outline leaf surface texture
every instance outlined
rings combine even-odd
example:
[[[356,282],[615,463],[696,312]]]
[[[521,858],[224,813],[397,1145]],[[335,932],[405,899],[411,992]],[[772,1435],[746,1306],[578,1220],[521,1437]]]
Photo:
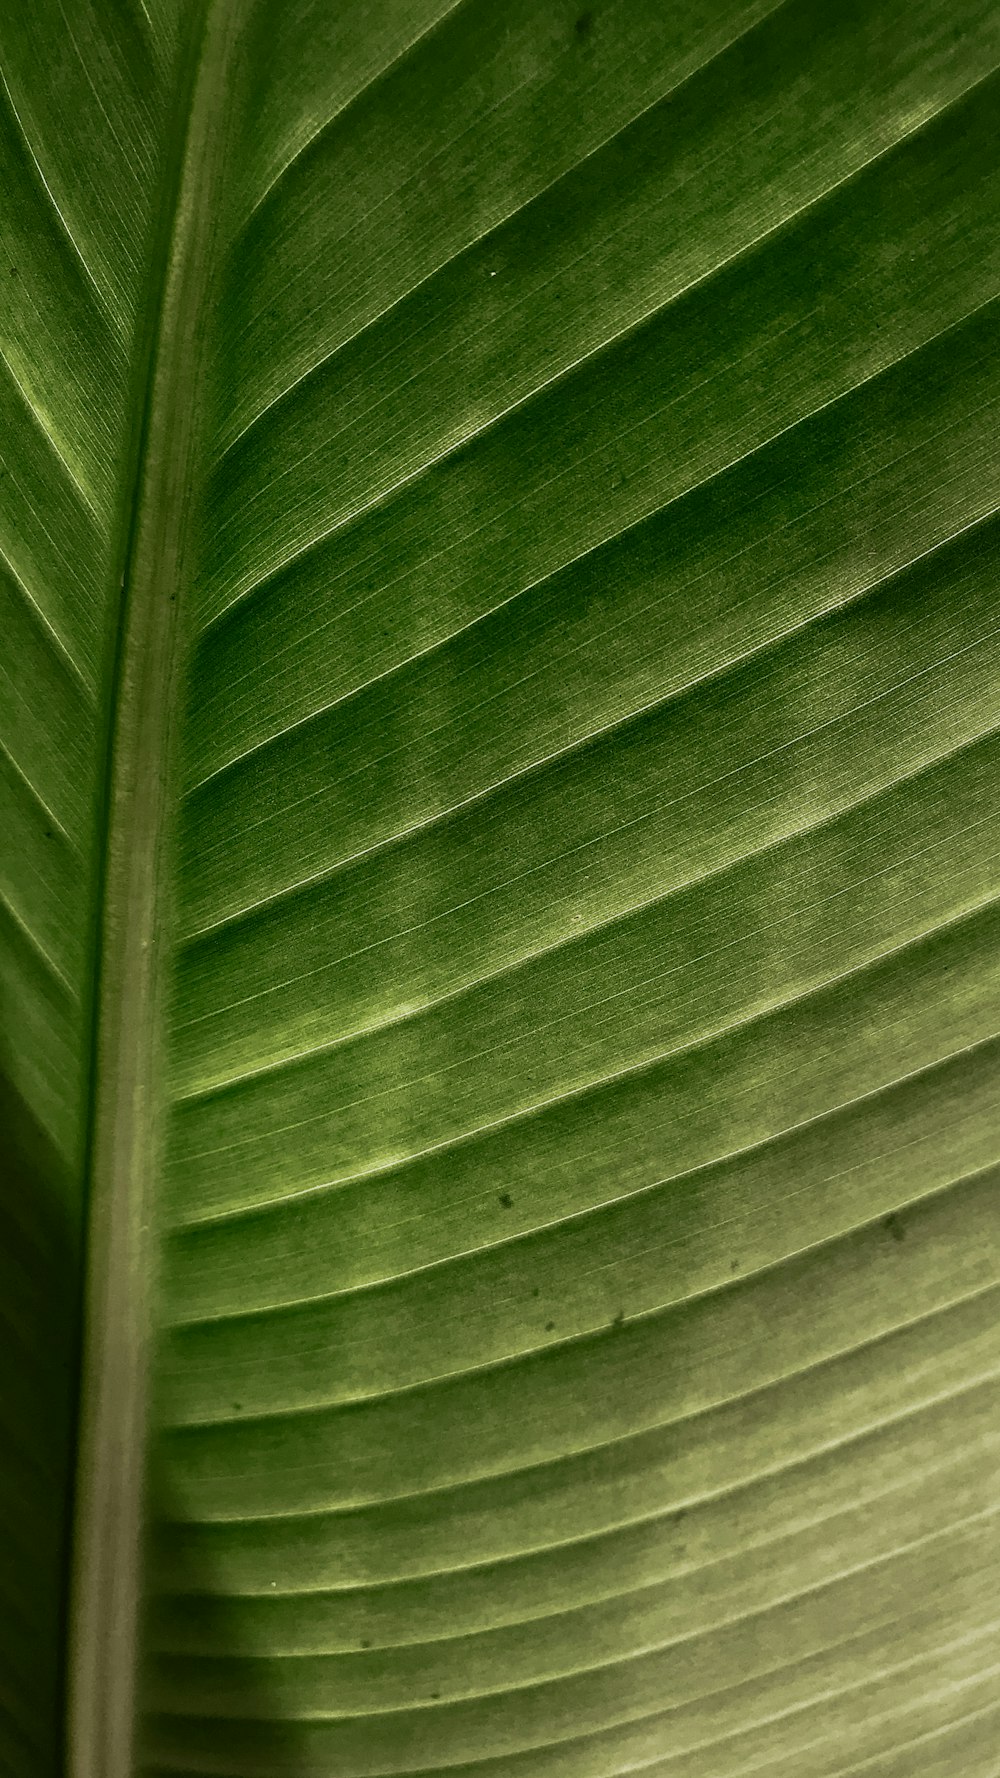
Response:
[[[89,1625],[111,1623],[104,1682],[138,1705],[135,1768],[154,1778],[616,1778],[995,1777],[1000,1704],[997,1372],[1000,540],[1000,21],[993,5],[935,0],[693,0],[679,9],[625,0],[210,0],[9,0],[1,27],[0,661],[0,1068],[9,1105],[11,1341],[0,1406],[7,1431],[0,1764],[19,1778],[53,1769],[62,1660],[56,1628],[70,1486],[74,1301],[84,1223],[90,1259],[69,1692],[79,1778],[125,1778]],[[100,1502],[109,1449],[119,1450],[120,1509]]]

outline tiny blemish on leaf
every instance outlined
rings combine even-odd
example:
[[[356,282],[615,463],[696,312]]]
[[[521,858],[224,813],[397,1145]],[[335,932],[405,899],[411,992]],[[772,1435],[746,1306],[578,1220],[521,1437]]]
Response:
[[[590,31],[593,21],[593,14],[591,10],[586,10],[577,17],[575,24],[575,31],[578,38],[584,38]]]
[[[554,1321],[550,1321],[546,1323],[545,1330],[546,1332],[550,1332],[554,1331],[555,1327]]]
[[[619,1328],[624,1325],[625,1319],[625,1313],[624,1308],[620,1308],[612,1319],[611,1326],[615,1328]]]
[[[361,1649],[370,1649],[372,1645],[370,1639],[362,1639],[360,1645]]]
[[[895,1241],[900,1242],[905,1239],[906,1230],[902,1220],[898,1213],[893,1212],[883,1221],[883,1227]]]
[[[539,1287],[533,1287],[531,1293],[533,1298],[538,1299],[540,1292]]]
[[[513,1207],[513,1200],[511,1194],[507,1192],[503,1192],[498,1195],[498,1201],[502,1208],[509,1209]]]
[[[733,1258],[730,1263],[730,1270],[734,1272],[739,1269],[739,1261],[737,1258]]]

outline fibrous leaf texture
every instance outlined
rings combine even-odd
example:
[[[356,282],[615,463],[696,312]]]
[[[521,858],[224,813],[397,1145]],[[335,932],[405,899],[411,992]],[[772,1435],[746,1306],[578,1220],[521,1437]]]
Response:
[[[1000,1740],[999,1324],[1000,1062],[1000,12],[985,0],[253,0],[6,0],[0,20],[0,1304],[0,1770],[14,1778],[771,1778],[997,1778]]]

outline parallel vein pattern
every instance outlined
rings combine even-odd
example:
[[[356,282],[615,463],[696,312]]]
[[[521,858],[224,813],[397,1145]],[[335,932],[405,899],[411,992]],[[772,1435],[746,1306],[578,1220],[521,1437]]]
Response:
[[[0,24],[0,831],[0,1127],[10,1101],[15,1188],[1,1197],[10,1374],[0,1377],[3,1517],[14,1558],[0,1564],[0,1768],[24,1778],[54,1769],[82,1178],[112,1177],[120,1243],[97,1252],[107,1349],[83,1416],[115,1456],[80,1544],[93,1717],[129,1723],[134,1680],[146,1778],[998,1778],[1000,1555],[1000,710],[1000,14],[985,0],[689,0],[680,8],[623,0],[18,0]],[[146,1611],[139,1662],[114,1689],[130,1520],[147,1475]],[[146,1430],[137,1411],[147,1320],[155,1355]]]
[[[276,45],[235,138],[231,209],[220,239],[218,332],[184,745],[158,1395],[161,1496],[151,1604],[150,1773],[606,1778],[627,1769],[677,1778],[886,1772],[991,1773],[997,1713],[996,1301],[1000,730],[997,718],[999,32],[986,7],[697,6],[693,9],[395,6],[377,26],[301,4],[248,16]],[[291,67],[308,24],[319,50],[307,77]]]

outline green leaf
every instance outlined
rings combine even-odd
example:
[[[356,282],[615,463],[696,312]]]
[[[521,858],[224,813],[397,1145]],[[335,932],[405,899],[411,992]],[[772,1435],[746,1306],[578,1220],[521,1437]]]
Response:
[[[998,1465],[1000,622],[1000,13],[984,0],[685,0],[340,0],[9,0],[0,19],[0,1297],[0,1767],[14,1778],[278,1778],[847,1778],[994,1778],[1000,1717]]]

